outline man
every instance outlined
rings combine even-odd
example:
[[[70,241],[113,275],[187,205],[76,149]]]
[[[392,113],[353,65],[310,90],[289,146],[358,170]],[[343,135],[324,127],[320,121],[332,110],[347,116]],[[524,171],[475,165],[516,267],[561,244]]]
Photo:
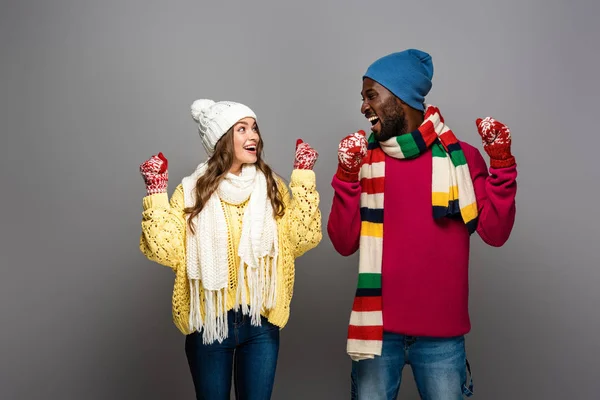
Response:
[[[358,287],[350,318],[347,350],[352,359],[352,398],[360,400],[391,400],[397,398],[404,364],[410,364],[421,398],[432,400],[452,400],[472,395],[472,381],[467,379],[469,367],[466,356],[464,337],[471,329],[468,311],[468,272],[470,235],[475,232],[489,245],[499,247],[507,241],[514,223],[517,169],[511,150],[511,135],[507,127],[491,118],[475,121],[490,160],[490,171],[478,150],[469,144],[457,140],[437,108],[424,102],[432,85],[433,65],[430,55],[420,50],[411,49],[381,57],[368,68],[363,78],[361,113],[371,122],[372,132],[368,139],[362,130],[341,140],[338,155],[339,166],[332,183],[335,192],[327,230],[335,249],[344,257],[360,251]]]

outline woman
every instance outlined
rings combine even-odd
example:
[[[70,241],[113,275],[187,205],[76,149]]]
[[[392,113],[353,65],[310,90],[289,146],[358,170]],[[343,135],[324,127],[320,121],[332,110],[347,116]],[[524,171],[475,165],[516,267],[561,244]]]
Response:
[[[229,399],[232,374],[234,379],[237,399],[271,399],[279,346],[279,331],[288,321],[294,281],[294,259],[317,246],[322,237],[319,201],[313,168],[319,154],[307,144],[298,139],[290,185],[292,194],[291,198],[284,182],[276,176],[262,159],[263,144],[254,112],[242,103],[196,100],[192,105],[192,116],[198,124],[201,140],[210,158],[179,184],[169,202],[167,195],[168,161],[161,153],[152,157],[139,167],[146,184],[147,194],[144,198],[140,250],[151,260],[171,268],[175,273],[172,307],[174,323],[186,337],[185,350],[198,399],[222,400]]]

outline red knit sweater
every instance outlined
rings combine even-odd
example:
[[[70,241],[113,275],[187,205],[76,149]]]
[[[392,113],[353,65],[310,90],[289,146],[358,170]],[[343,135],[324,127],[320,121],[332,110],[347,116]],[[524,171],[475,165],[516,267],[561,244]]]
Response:
[[[463,221],[446,219],[435,221],[432,216],[431,190],[432,186],[432,153],[428,151],[415,159],[401,160],[386,156],[385,163],[385,209],[382,276],[383,322],[385,331],[415,336],[448,337],[466,334],[471,328],[468,309],[468,271],[470,238]],[[509,238],[515,220],[516,165],[508,168],[491,168],[489,174],[486,163],[477,149],[468,144],[461,142],[474,185],[479,212],[477,232],[484,242],[495,247],[502,246]],[[335,192],[331,211],[328,222],[328,234],[335,248],[341,255],[348,256],[358,251],[360,232],[360,196],[361,190],[359,182],[345,182],[334,176],[332,183]]]

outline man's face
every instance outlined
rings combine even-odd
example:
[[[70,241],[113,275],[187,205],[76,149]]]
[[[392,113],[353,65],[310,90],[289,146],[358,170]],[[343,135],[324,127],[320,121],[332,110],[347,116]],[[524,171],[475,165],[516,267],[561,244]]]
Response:
[[[399,99],[383,86],[369,78],[364,78],[363,80],[361,113],[372,123],[372,131],[375,135],[376,139],[381,142],[402,134],[407,133],[407,124],[405,112],[403,108],[403,104]]]

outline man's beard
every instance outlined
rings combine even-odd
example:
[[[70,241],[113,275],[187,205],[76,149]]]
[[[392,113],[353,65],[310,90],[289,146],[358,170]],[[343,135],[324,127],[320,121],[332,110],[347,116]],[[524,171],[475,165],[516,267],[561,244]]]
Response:
[[[385,119],[380,117],[380,132],[375,135],[376,140],[380,142],[386,141],[395,136],[398,136],[407,133],[407,123],[403,109],[392,102],[384,106],[382,111],[385,115]]]

